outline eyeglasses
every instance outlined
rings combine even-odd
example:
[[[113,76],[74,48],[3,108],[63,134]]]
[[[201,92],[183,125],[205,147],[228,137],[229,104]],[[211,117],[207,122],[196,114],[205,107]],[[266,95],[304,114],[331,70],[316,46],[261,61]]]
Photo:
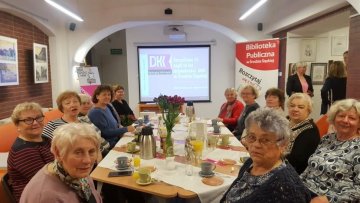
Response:
[[[276,144],[277,142],[283,140],[281,139],[275,140],[275,141],[267,139],[268,138],[263,138],[257,139],[256,136],[252,135],[248,135],[242,138],[246,143],[251,144],[256,142],[257,140],[261,145],[266,146],[268,146],[272,144]]]
[[[19,120],[19,122],[23,122],[28,125],[32,125],[35,120],[39,123],[43,121],[44,121],[44,116],[42,115],[43,116],[39,116],[35,118],[30,117],[25,119]]]

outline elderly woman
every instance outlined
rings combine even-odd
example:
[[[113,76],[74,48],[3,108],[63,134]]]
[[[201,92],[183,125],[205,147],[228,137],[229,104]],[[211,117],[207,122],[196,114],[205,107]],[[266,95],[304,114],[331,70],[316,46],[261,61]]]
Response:
[[[245,122],[246,130],[246,136],[241,139],[246,143],[250,156],[241,168],[238,176],[223,197],[221,202],[277,202],[310,202],[310,193],[302,183],[294,169],[281,158],[286,151],[291,132],[289,128],[289,124],[286,118],[281,115],[279,111],[267,108],[260,108],[249,115]]]
[[[330,65],[329,72],[329,73],[321,90],[321,97],[322,101],[321,106],[321,110],[320,114],[326,114],[331,104],[338,100],[341,100],[346,98],[346,86],[347,80],[345,68],[344,63],[341,61],[335,61]]]
[[[112,88],[108,85],[99,85],[95,90],[93,94],[92,100],[95,105],[90,111],[88,115],[92,123],[94,123],[101,131],[101,136],[105,139],[110,143],[110,147],[113,148],[115,145],[123,135],[123,134],[127,132],[131,132],[135,131],[135,126],[130,126],[124,127],[121,125],[119,116],[111,104],[112,96]]]
[[[227,88],[225,91],[224,95],[225,95],[227,101],[221,106],[219,115],[218,116],[218,121],[223,122],[227,128],[231,131],[233,131],[237,125],[237,121],[240,115],[243,110],[244,106],[238,99],[237,101],[237,93],[235,89],[236,88]]]
[[[242,135],[245,128],[245,120],[249,114],[259,108],[258,102],[257,104],[255,100],[255,98],[256,100],[259,94],[257,89],[251,85],[246,85],[245,88],[244,86],[240,92],[240,94],[242,99],[246,105],[237,122],[237,125],[234,131],[233,132],[234,136],[239,140],[240,140]]]
[[[16,202],[18,202],[25,186],[36,173],[46,164],[54,160],[54,158],[50,151],[51,141],[50,139],[41,136],[44,125],[44,116],[41,108],[39,104],[31,102],[32,103],[26,102],[17,105],[13,111],[11,118],[18,130],[19,134],[12,146],[8,158],[8,173]]]
[[[81,101],[80,106],[80,111],[78,115],[79,117],[86,116],[87,116],[87,115],[89,111],[93,106],[93,104],[91,100],[91,97],[89,95],[85,94],[79,94],[80,100]]]
[[[96,190],[92,180],[89,175],[99,154],[100,140],[100,136],[91,125],[87,124],[72,123],[70,124],[62,125],[54,131],[54,136],[52,141],[51,150],[55,157],[55,161],[44,166],[31,180],[25,188],[20,200],[21,203],[31,203],[35,202],[40,203],[46,203],[50,202],[54,203],[59,202],[79,203],[82,202],[94,202],[101,203],[102,201],[100,194]]]
[[[266,107],[277,109],[279,109],[284,110],[284,106],[285,98],[284,91],[278,88],[271,88],[267,90],[265,94]]]
[[[124,98],[125,96],[125,90],[123,86],[118,85],[114,85],[113,88],[114,95],[114,99],[112,102],[112,104],[116,110],[122,120],[122,121],[127,118],[128,119],[132,120],[130,121],[135,121],[137,120],[133,112],[128,104]],[[122,124],[125,124],[125,122],[122,122]]]
[[[79,117],[81,99],[77,92],[71,91],[66,91],[64,92],[63,92],[58,96],[56,101],[57,103],[58,109],[64,114],[61,118],[51,121],[48,122],[44,129],[43,135],[52,139],[54,130],[60,126],[61,126],[68,123],[85,123],[92,124],[88,117],[87,116]],[[110,144],[104,139],[102,139],[101,142],[101,149],[102,155],[106,155],[110,148]],[[91,125],[93,126],[95,130],[99,131],[99,130],[95,125]]]
[[[305,171],[300,176],[306,186],[314,193],[321,197],[317,197],[313,200],[324,199],[330,202],[358,202],[360,198],[360,136],[358,131],[360,126],[360,102],[354,99],[347,99],[335,102],[331,107],[328,113],[328,120],[334,127],[336,132],[324,136],[314,154],[310,157],[308,162],[309,164]]]
[[[301,93],[305,93],[312,97],[313,95],[313,89],[311,77],[305,74],[307,67],[307,63],[305,62],[299,62],[295,64],[296,68],[296,73],[293,75],[289,76],[287,81],[286,88],[286,92],[288,96],[290,96],[294,93],[300,92]]]
[[[286,157],[290,164],[294,167],[296,171],[300,174],[304,171],[308,164],[308,160],[310,156],[314,153],[320,141],[320,136],[319,131],[317,127],[313,121],[309,116],[312,111],[312,101],[310,97],[306,94],[302,93],[294,93],[289,99],[287,104],[289,117],[290,125],[292,132],[288,149],[289,154]]]

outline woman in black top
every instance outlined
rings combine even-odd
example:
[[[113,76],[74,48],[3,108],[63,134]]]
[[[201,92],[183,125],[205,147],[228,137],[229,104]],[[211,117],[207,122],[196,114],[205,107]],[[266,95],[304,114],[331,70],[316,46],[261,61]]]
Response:
[[[300,92],[302,93],[306,93],[310,96],[313,97],[313,89],[311,77],[305,74],[307,66],[306,62],[300,62],[295,64],[296,68],[296,73],[293,75],[289,76],[287,81],[286,88],[286,92],[288,96],[290,96],[294,93]]]
[[[124,99],[125,93],[124,87],[119,85],[114,85],[113,88],[114,95],[114,99],[112,102],[112,104],[116,110],[119,115],[121,119],[121,124],[125,126],[130,122],[132,123],[132,122],[137,120],[133,112],[128,104]],[[128,122],[125,121],[128,120]]]
[[[345,99],[346,97],[346,82],[347,82],[345,66],[343,62],[341,61],[335,61],[330,65],[329,69],[329,73],[321,90],[321,96],[322,100],[321,109],[321,113],[319,114],[326,114],[329,108],[335,101]]]

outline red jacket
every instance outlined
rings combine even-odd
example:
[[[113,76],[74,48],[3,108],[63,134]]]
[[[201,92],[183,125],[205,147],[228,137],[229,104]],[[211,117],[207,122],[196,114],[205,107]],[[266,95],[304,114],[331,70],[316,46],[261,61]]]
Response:
[[[226,118],[225,118],[227,111],[221,109],[226,108],[227,102],[222,105],[220,109],[220,112],[218,117],[223,119],[223,123],[228,127],[230,131],[233,131],[237,124],[237,121],[242,112],[244,108],[244,105],[239,100],[235,100],[235,102],[233,105],[230,117]]]

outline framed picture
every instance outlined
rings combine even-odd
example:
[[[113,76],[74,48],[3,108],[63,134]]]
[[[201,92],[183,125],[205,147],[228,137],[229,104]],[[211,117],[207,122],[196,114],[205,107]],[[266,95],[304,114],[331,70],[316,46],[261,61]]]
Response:
[[[331,55],[334,56],[342,56],[344,52],[348,49],[348,44],[347,37],[345,36],[332,36],[331,39]]]
[[[316,85],[322,85],[324,82],[327,75],[327,63],[311,63],[311,69],[310,74],[312,81],[313,84]]]
[[[17,46],[17,39],[1,36],[0,37],[0,86],[18,85],[19,83],[18,59]]]
[[[289,63],[288,72],[288,76],[290,76],[296,73],[296,68],[295,64],[297,63]]]
[[[45,83],[49,81],[48,64],[48,57],[47,46],[45,45],[34,43],[33,46],[34,74],[34,82],[37,83]]]
[[[314,62],[316,59],[316,40],[314,39],[303,39],[301,42],[301,57],[300,57],[302,61],[310,62]]]

